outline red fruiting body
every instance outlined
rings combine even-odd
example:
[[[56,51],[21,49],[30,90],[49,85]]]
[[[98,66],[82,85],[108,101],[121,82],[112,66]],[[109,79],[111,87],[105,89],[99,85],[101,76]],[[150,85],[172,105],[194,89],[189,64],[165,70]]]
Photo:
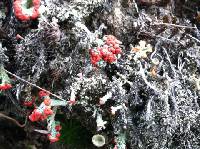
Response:
[[[32,2],[35,10],[38,10],[40,6],[40,0],[33,0]]]
[[[12,86],[11,84],[3,84],[1,85],[0,86],[0,90],[7,90],[13,87]]]
[[[59,139],[58,137],[54,137],[50,134],[48,134],[48,139],[49,139],[51,143],[57,142]]]
[[[117,44],[114,44],[113,48],[114,46],[114,49],[120,48],[119,45],[120,44],[115,43]]]
[[[43,112],[42,114],[38,109],[35,109],[29,117],[29,118],[32,122],[41,120],[42,121],[46,119],[47,119],[48,116],[53,114],[53,112],[50,108],[46,107]]]
[[[40,113],[40,111],[36,109],[35,109],[29,117],[29,119],[33,122],[40,120],[40,119],[42,115],[42,113]]]
[[[53,114],[53,112],[50,108],[46,107],[43,112],[44,112],[44,115],[48,116]]]
[[[122,51],[119,45],[120,44],[122,43],[118,40],[112,35],[106,35],[105,38],[107,40],[103,41],[105,42],[103,46],[101,47],[97,47],[96,50],[92,49],[90,49],[90,55],[91,63],[94,65],[96,65],[96,63],[103,59],[105,61],[109,63],[112,63],[116,61],[117,59],[115,55],[120,54]]]
[[[61,125],[56,125],[55,128],[56,131],[60,131],[62,129]]]
[[[77,102],[76,101],[75,99],[71,99],[67,102],[69,102],[69,104],[73,105]]]
[[[27,101],[24,101],[23,104],[24,106],[31,107],[35,101],[35,97],[32,97],[32,99]]]
[[[92,64],[94,65],[101,60],[101,56],[100,53],[96,52],[92,49],[90,49],[91,61]]]
[[[51,99],[49,98],[45,98],[44,101],[43,101],[46,106],[49,106],[51,103]]]
[[[33,100],[31,101],[24,101],[23,104],[24,106],[31,107],[33,105],[34,101]]]
[[[23,40],[21,39],[24,39],[21,35],[17,34],[16,37],[17,41],[19,39]]]
[[[122,52],[121,48],[116,48],[115,50],[115,54],[120,54]]]
[[[57,134],[56,134],[57,139],[58,138],[62,135],[58,132]]]
[[[43,121],[47,119],[48,116],[44,114],[42,114],[39,120]]]
[[[22,21],[27,21],[31,19],[36,19],[39,15],[40,0],[32,0],[33,10],[31,14],[31,15],[26,14],[24,13],[25,11],[23,10],[27,10],[27,11],[32,8],[27,9],[29,8],[22,8],[22,1],[24,0],[14,0],[13,6],[15,14],[16,17]]]
[[[115,55],[110,53],[109,55],[108,53],[107,60],[108,63],[114,63],[112,62],[116,61],[116,59]]]
[[[39,10],[37,8],[37,11],[34,7],[33,14],[29,17],[33,20],[36,19],[39,15]]]
[[[23,21],[29,20],[31,18],[27,15],[22,13],[21,2],[21,0],[15,0],[13,4],[14,12],[15,12],[15,16],[19,19]]]
[[[49,96],[50,94],[48,92],[41,90],[39,93],[39,97],[42,98],[45,96]]]
[[[118,149],[116,144],[113,149]]]
[[[32,101],[27,101],[23,102],[23,105],[29,107],[30,107],[34,104],[33,103]]]

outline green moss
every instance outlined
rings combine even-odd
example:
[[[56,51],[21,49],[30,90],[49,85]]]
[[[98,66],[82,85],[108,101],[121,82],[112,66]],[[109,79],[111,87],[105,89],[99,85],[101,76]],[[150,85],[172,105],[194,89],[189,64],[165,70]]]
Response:
[[[59,142],[68,146],[68,148],[73,149],[85,149],[90,148],[92,147],[88,147],[92,145],[91,142],[92,135],[87,129],[83,127],[79,121],[75,120],[65,120],[65,122],[63,123],[61,122],[62,127],[60,140]]]

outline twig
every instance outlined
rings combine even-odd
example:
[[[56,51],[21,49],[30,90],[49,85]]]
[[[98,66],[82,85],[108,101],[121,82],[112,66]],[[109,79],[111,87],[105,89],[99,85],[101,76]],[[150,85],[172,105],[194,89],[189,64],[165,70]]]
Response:
[[[13,122],[18,126],[21,127],[25,127],[27,120],[27,116],[25,122],[24,124],[21,124],[16,120],[15,119],[8,116],[2,113],[0,113],[0,117],[6,118],[7,119]]]
[[[55,97],[61,100],[66,101],[57,95],[55,94],[54,94],[49,91],[42,88],[38,86],[37,85],[27,81],[16,75],[5,69],[4,68],[5,72],[6,72],[11,75],[18,79],[19,80],[20,80],[26,83],[39,89],[49,93],[50,94]]]
[[[176,27],[181,28],[187,28],[192,29],[196,29],[196,27],[186,26],[179,25],[175,24],[165,23],[160,23],[156,22],[152,24],[155,25],[163,25]]]
[[[34,131],[44,134],[49,134],[51,132],[47,130],[34,129]]]

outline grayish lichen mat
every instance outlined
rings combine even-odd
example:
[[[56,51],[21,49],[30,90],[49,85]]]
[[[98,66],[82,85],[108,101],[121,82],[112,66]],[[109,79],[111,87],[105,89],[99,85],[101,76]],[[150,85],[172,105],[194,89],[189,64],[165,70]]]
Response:
[[[14,144],[18,148],[54,148],[61,149],[68,148],[73,149],[77,148],[90,149],[94,148],[117,149],[200,149],[200,115],[200,16],[199,12],[200,4],[199,0],[1,0],[0,5],[0,125],[0,142],[4,148],[12,148]],[[81,146],[80,138],[89,138],[87,143]]]

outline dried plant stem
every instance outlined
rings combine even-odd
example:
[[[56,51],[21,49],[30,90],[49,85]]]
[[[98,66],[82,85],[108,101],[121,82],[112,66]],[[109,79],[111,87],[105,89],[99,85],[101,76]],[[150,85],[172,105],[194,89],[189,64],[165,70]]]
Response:
[[[192,29],[196,29],[196,27],[186,26],[179,25],[175,24],[167,23],[160,23],[156,22],[152,24],[155,25],[163,25],[176,27],[181,28],[187,28]]]
[[[9,75],[13,76],[19,80],[20,80],[26,83],[39,89],[49,93],[50,94],[55,97],[61,100],[66,101],[59,96],[50,92],[50,91],[44,89],[38,86],[37,85],[25,80],[18,76],[5,69],[4,69],[6,73],[11,74]]]

